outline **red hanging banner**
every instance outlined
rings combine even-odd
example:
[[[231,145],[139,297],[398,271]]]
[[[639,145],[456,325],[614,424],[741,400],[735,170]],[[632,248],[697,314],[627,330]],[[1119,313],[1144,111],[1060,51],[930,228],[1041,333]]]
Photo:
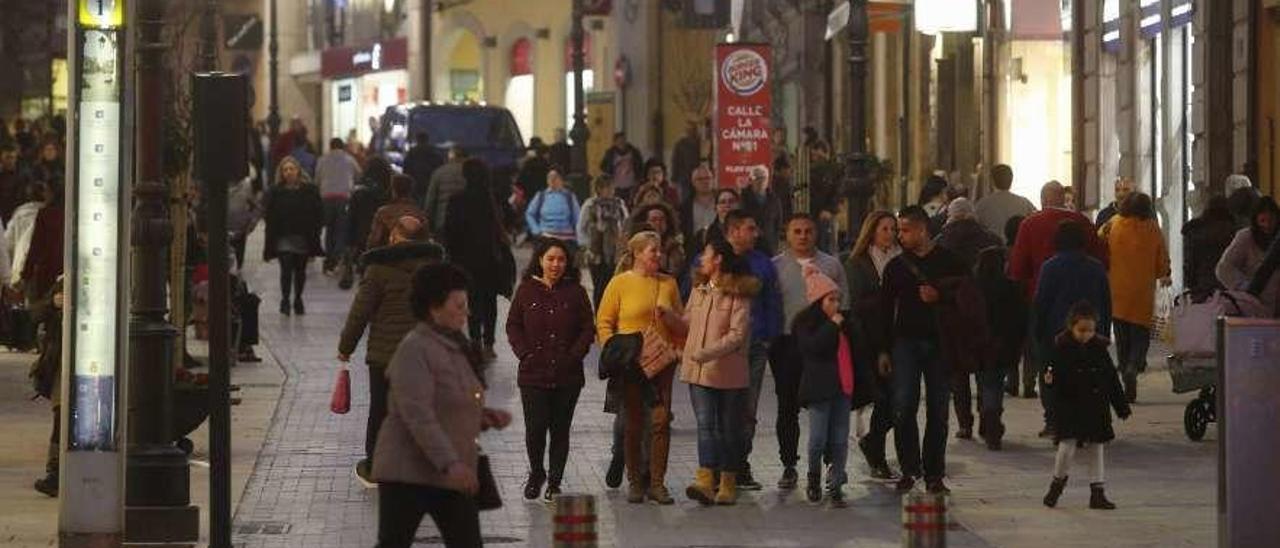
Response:
[[[771,123],[771,78],[769,62],[771,55],[770,46],[761,44],[724,43],[716,45],[715,66],[715,151],[717,179],[720,187],[739,188],[746,186],[751,169],[758,166],[771,173],[772,150],[769,136]]]

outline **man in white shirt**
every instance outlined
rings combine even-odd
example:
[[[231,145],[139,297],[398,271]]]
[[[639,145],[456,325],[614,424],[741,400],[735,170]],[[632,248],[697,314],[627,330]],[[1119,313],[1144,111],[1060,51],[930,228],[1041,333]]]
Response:
[[[1011,193],[1010,189],[1013,181],[1013,173],[1011,168],[1003,163],[993,167],[991,175],[994,191],[981,199],[976,205],[976,212],[978,220],[989,230],[1002,237],[1006,233],[1005,226],[1010,218],[1017,216],[1025,217],[1036,211],[1035,206],[1027,198]]]
[[[319,159],[316,166],[316,177],[324,202],[324,217],[325,225],[324,246],[326,254],[324,268],[326,272],[333,270],[341,256],[346,243],[343,229],[346,225],[346,210],[350,195],[361,170],[359,164],[345,149],[345,144],[341,139],[335,138],[330,140],[330,150]]]

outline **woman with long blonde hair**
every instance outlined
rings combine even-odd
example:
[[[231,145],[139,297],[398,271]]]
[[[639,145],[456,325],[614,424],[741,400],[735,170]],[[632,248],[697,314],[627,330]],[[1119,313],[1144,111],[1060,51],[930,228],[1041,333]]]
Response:
[[[877,209],[866,217],[852,252],[845,264],[846,274],[850,289],[851,319],[855,329],[864,334],[864,340],[881,332],[881,327],[877,323],[878,295],[880,290],[883,272],[889,261],[901,253],[896,238],[897,220],[892,212]],[[878,479],[893,479],[895,475],[888,465],[885,455],[885,439],[893,425],[892,406],[890,398],[892,390],[887,388],[888,378],[882,377],[877,380],[886,385],[878,393],[871,416],[870,430],[860,437],[859,446],[871,470],[872,476]],[[874,360],[874,356],[868,353],[854,358]],[[856,422],[861,425],[861,409]],[[860,345],[861,351],[869,350],[866,345]]]
[[[265,205],[266,242],[264,248],[264,261],[279,259],[281,294],[280,313],[284,315],[305,313],[302,295],[306,281],[306,269],[310,258],[324,254],[319,237],[323,222],[323,204],[319,190],[310,180],[300,163],[292,157],[286,157],[277,165],[276,183],[267,194]]]

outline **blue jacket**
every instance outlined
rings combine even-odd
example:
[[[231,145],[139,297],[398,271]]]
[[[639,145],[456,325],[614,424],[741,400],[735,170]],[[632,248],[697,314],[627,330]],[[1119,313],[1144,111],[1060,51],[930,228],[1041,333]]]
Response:
[[[538,192],[528,205],[526,212],[527,231],[534,236],[548,236],[570,241],[576,241],[580,207],[577,197],[569,189],[553,190],[548,188]]]
[[[770,341],[782,334],[784,322],[781,291],[777,272],[770,257],[757,249],[752,249],[744,257],[748,263],[751,273],[761,282],[761,291],[752,299],[751,314],[751,341]]]
[[[1052,344],[1054,336],[1065,328],[1065,324],[1070,308],[1077,302],[1084,300],[1091,302],[1098,312],[1097,333],[1105,338],[1110,333],[1111,315],[1111,300],[1106,268],[1096,259],[1089,256],[1082,251],[1058,252],[1043,265],[1035,295],[1033,313],[1035,320],[1035,337],[1044,349]]]

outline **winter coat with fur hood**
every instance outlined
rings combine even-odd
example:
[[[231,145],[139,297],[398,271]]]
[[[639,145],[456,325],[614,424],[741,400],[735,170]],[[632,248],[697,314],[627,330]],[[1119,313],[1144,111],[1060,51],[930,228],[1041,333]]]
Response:
[[[424,265],[442,261],[445,252],[438,244],[419,242],[404,242],[369,250],[360,259],[366,268],[340,337],[339,352],[346,355],[352,354],[367,327],[369,332],[366,361],[376,367],[386,367],[401,341],[418,322],[413,316],[410,304],[410,296],[414,272]]]
[[[689,328],[679,373],[680,379],[689,384],[718,389],[740,389],[748,387],[749,381],[747,356],[750,336],[750,311],[753,299],[760,290],[760,283],[754,276],[725,274],[712,283],[699,274],[686,307],[684,318]]]

